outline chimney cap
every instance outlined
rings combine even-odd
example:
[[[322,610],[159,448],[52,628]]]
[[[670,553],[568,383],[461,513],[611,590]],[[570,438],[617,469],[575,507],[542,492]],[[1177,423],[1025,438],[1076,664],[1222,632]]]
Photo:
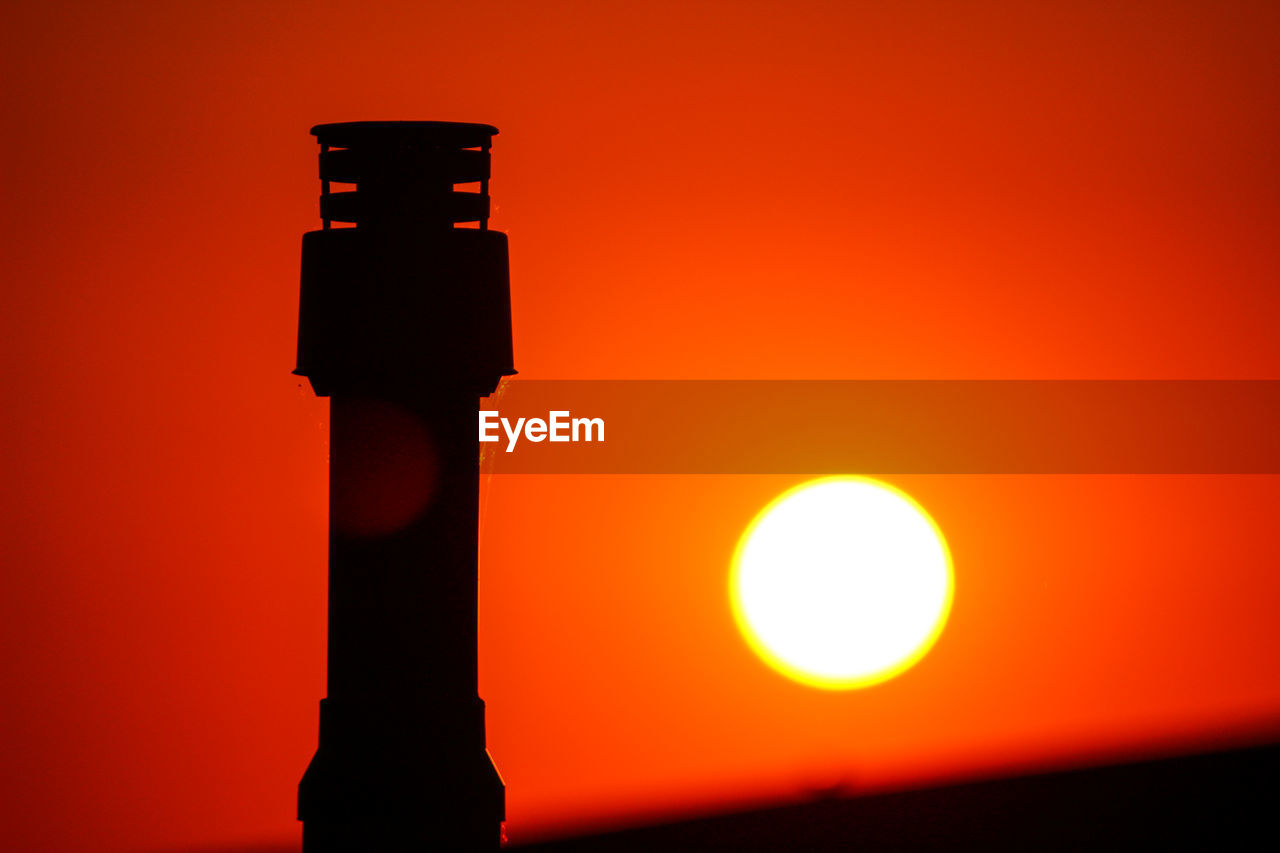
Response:
[[[433,121],[359,121],[315,125],[310,131],[322,145],[343,148],[370,145],[379,147],[402,144],[455,148],[487,147],[498,129],[488,124]]]

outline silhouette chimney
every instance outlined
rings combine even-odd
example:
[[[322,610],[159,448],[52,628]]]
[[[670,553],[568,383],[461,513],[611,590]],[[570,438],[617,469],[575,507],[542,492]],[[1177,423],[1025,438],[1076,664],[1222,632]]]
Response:
[[[298,803],[305,853],[498,849],[504,815],[504,786],[485,748],[484,704],[477,694],[477,606],[478,404],[512,368],[507,235],[488,229],[491,125],[439,122],[357,122],[319,125],[322,229],[304,234],[297,370],[331,406],[329,575],[327,697],[320,702],[319,746],[300,783]],[[479,192],[458,191],[457,184],[478,184]],[[353,184],[352,191],[335,192],[333,183]]]

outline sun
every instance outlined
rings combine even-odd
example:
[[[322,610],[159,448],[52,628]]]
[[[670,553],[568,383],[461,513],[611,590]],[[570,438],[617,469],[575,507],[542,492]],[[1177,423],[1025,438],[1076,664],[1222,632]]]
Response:
[[[833,690],[865,687],[891,679],[920,661],[938,638],[950,613],[954,584],[951,555],[940,529],[924,509],[906,493],[886,483],[860,476],[833,476],[806,482],[779,495],[752,520],[738,543],[730,574],[730,596],[735,620],[751,648],[774,669],[803,684]]]

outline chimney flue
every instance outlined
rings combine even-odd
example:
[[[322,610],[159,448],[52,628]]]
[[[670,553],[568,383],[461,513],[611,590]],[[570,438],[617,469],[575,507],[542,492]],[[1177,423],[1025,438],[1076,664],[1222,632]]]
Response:
[[[328,689],[321,703],[319,747],[298,788],[304,853],[498,849],[504,812],[504,786],[485,749],[484,705],[477,694],[476,658],[478,453],[477,406],[513,368],[506,235],[488,228],[489,146],[496,129],[486,125],[437,122],[359,122],[319,125],[322,230],[304,234],[297,369],[331,405]],[[455,185],[479,183],[479,192],[459,191]]]

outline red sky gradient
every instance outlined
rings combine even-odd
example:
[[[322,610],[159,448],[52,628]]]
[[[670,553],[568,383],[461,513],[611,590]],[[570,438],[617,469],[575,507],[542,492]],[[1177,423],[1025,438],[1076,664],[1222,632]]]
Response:
[[[319,226],[313,123],[363,119],[439,119],[495,123],[493,226],[510,234],[516,362],[524,378],[1280,378],[1280,160],[1280,7],[1273,3],[518,3],[9,3],[0,26],[3,98],[0,284],[1,491],[0,828],[13,850],[170,850],[296,840],[295,786],[313,750],[324,674],[327,406],[293,375],[300,234]],[[510,838],[796,796],[833,784],[869,789],[1260,739],[1280,735],[1280,580],[1275,476],[892,477],[931,512],[948,536],[956,560],[956,607],[938,646],[911,672],[869,691],[835,694],[795,685],[762,666],[738,637],[727,606],[726,571],[739,532],[794,477],[505,477],[486,482],[481,537],[481,691],[489,706],[489,746],[507,782]]]

